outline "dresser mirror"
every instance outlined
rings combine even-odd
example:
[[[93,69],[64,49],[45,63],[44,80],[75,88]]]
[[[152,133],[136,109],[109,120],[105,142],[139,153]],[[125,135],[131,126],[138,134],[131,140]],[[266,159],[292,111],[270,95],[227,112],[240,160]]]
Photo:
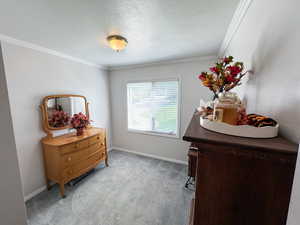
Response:
[[[61,130],[65,129],[70,128],[70,120],[73,115],[80,112],[84,113],[88,118],[89,116],[88,105],[87,101],[85,97],[80,95],[53,95],[44,97],[41,107],[43,116],[44,129],[48,134],[50,130]]]

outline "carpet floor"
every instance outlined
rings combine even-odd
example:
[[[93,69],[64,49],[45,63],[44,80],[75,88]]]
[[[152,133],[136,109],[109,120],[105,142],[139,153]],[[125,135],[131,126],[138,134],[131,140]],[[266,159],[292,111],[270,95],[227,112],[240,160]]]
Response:
[[[26,203],[28,220],[29,225],[186,225],[188,220],[188,212],[193,192],[184,188],[187,167],[183,165],[150,158],[113,150],[109,152],[109,165],[108,169],[101,164],[94,172],[79,183],[74,186],[70,186],[66,185],[66,193],[67,197],[63,199],[60,197],[58,188],[56,184],[50,191],[44,191],[30,200]]]

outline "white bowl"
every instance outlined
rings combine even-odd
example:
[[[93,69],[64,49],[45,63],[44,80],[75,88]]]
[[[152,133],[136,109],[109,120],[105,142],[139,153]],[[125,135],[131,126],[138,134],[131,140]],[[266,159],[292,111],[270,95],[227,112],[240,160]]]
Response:
[[[240,125],[236,126],[221,122],[211,121],[207,119],[200,117],[200,125],[206,129],[220,133],[236,136],[242,137],[261,138],[272,138],[278,136],[279,124],[273,127],[269,126],[263,127],[257,127],[246,125]]]

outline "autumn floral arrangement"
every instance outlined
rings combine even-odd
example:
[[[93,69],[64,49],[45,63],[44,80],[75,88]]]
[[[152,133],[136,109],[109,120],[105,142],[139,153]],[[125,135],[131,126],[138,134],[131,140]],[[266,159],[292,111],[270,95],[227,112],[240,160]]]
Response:
[[[272,126],[276,126],[277,122],[270,118],[255,114],[247,114],[245,104],[239,98],[237,94],[230,91],[234,88],[242,84],[241,79],[250,71],[244,71],[244,66],[243,62],[234,62],[234,56],[227,56],[217,61],[213,67],[209,68],[210,72],[202,72],[198,77],[204,86],[209,88],[213,92],[214,100],[209,102],[205,102],[201,101],[198,109],[198,113],[201,117],[218,122],[223,122],[232,125],[248,125],[257,127]]]
[[[87,128],[87,127],[90,123],[90,121],[86,115],[81,112],[77,114],[76,115],[75,113],[71,119],[71,124],[72,128],[76,129],[77,133],[77,136],[79,136],[83,134],[85,128]]]
[[[233,60],[233,56],[229,56],[223,58],[217,62],[216,62],[214,66],[210,68],[210,72],[202,72],[199,76],[198,78],[202,81],[202,84],[210,89],[214,94],[214,99],[218,98],[219,94],[225,92],[227,92],[231,90],[237,86],[241,85],[241,79],[246,75],[248,71],[244,72],[244,64],[241,62],[234,62]]]
[[[68,125],[70,120],[70,118],[69,114],[61,110],[57,110],[53,111],[51,116],[48,121],[50,126],[53,127],[57,128],[60,127],[64,127]]]

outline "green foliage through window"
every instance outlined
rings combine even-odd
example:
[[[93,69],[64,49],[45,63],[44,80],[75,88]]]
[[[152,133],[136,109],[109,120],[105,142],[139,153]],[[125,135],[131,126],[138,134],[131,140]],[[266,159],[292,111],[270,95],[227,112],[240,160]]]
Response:
[[[178,81],[173,80],[171,81],[157,81],[149,82],[127,83],[127,93],[128,115],[128,130],[136,130],[154,132],[175,135],[177,134],[178,120]]]

